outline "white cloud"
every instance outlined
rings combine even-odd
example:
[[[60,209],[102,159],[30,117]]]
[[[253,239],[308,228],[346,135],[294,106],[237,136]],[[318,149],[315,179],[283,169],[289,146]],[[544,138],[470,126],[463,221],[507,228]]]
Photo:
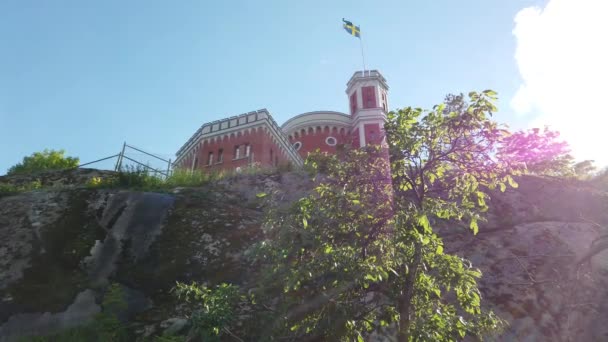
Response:
[[[515,16],[515,27],[513,31],[517,42],[515,57],[523,82],[511,102],[513,109],[521,115],[537,114],[531,121],[531,126],[539,127],[548,124],[553,129],[559,130],[572,147],[573,153],[577,159],[595,159],[599,165],[608,165],[608,0],[549,0],[545,8],[531,7],[522,10]]]

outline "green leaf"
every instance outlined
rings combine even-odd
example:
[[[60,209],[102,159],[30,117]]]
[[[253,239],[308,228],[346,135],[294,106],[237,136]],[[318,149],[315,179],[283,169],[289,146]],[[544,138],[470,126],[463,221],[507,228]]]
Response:
[[[444,249],[442,245],[438,245],[436,251],[436,253],[440,255],[444,253],[443,252]]]
[[[333,251],[333,247],[328,245],[328,246],[325,247],[324,252],[325,254],[329,254]]]
[[[502,183],[499,183],[500,190],[501,192],[505,192],[506,188],[506,184],[505,184],[501,182]]]
[[[377,279],[374,275],[370,274],[366,274],[364,278],[365,280],[369,280],[375,282],[377,281]]]
[[[306,218],[304,217],[303,216],[302,221],[303,227],[306,228],[308,227],[308,222]]]
[[[477,218],[472,218],[470,224],[470,229],[472,229],[475,236],[477,234],[479,229],[477,221]]]
[[[482,191],[478,191],[476,192],[478,204],[480,207],[484,207],[486,204],[485,200],[484,199],[485,195]]]
[[[267,196],[269,194],[262,192],[260,193],[259,193],[255,196],[258,198],[263,198]]]
[[[425,214],[421,214],[418,218],[417,220],[419,225],[423,228],[425,232],[429,233],[431,232],[431,228],[430,223],[427,216]]]
[[[507,176],[507,180],[509,184],[512,188],[518,188],[518,184],[515,181],[511,176]]]

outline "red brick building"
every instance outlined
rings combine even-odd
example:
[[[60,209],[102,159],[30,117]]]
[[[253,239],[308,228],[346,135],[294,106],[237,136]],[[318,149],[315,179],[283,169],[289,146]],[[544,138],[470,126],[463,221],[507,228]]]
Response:
[[[196,132],[177,152],[175,165],[181,168],[211,170],[238,170],[250,165],[257,165],[263,167],[272,167],[288,164],[301,166],[308,153],[318,149],[323,152],[334,153],[338,146],[350,144],[355,147],[362,147],[371,144],[385,145],[383,126],[388,108],[388,86],[383,76],[376,70],[355,72],[347,84],[346,92],[350,110],[349,114],[330,111],[316,111],[298,115],[286,121],[282,126],[278,126],[268,111],[264,109],[204,124]]]

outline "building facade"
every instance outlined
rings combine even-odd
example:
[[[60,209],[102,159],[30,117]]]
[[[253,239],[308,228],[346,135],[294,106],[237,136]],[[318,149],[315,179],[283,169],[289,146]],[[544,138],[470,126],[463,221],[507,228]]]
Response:
[[[240,170],[245,167],[255,165],[262,167],[273,167],[290,164],[300,166],[309,153],[317,150],[332,154],[342,145],[350,145],[354,147],[363,147],[367,145],[385,145],[384,123],[388,109],[388,84],[378,70],[356,71],[348,82],[346,92],[350,110],[349,114],[331,111],[316,111],[297,115],[286,121],[282,126],[278,125],[267,110],[263,109],[203,124],[177,152],[175,164],[178,168],[196,170]]]

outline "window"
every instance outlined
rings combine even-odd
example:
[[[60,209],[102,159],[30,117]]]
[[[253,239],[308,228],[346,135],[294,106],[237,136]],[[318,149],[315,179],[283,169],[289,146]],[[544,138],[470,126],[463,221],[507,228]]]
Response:
[[[217,163],[222,163],[223,161],[223,149],[220,148],[218,151],[218,154]]]
[[[271,165],[273,164],[274,156],[273,151],[274,150],[270,149],[270,161]]]
[[[237,144],[234,148],[234,159],[239,159],[240,157],[240,146],[238,145]]]
[[[206,164],[211,165],[213,164],[213,152],[209,152],[208,157],[208,163]]]
[[[337,142],[336,138],[332,137],[327,137],[325,141],[327,145],[331,146],[335,146],[337,143]]]
[[[382,92],[382,106],[385,112],[389,111],[387,109],[386,93],[384,92]]]
[[[373,86],[369,86],[367,87],[362,87],[363,108],[375,108],[376,106],[375,87]]]
[[[245,147],[245,156],[247,157],[251,156],[250,155],[251,146],[248,144],[246,144]]]
[[[302,143],[299,141],[298,141],[294,143],[293,146],[296,151],[300,150],[301,146],[302,148]]]
[[[357,108],[357,92],[355,91],[350,97],[350,106],[351,114],[353,114],[356,112]]]
[[[198,166],[198,157],[195,157],[193,161],[192,168],[192,170],[196,169]]]

